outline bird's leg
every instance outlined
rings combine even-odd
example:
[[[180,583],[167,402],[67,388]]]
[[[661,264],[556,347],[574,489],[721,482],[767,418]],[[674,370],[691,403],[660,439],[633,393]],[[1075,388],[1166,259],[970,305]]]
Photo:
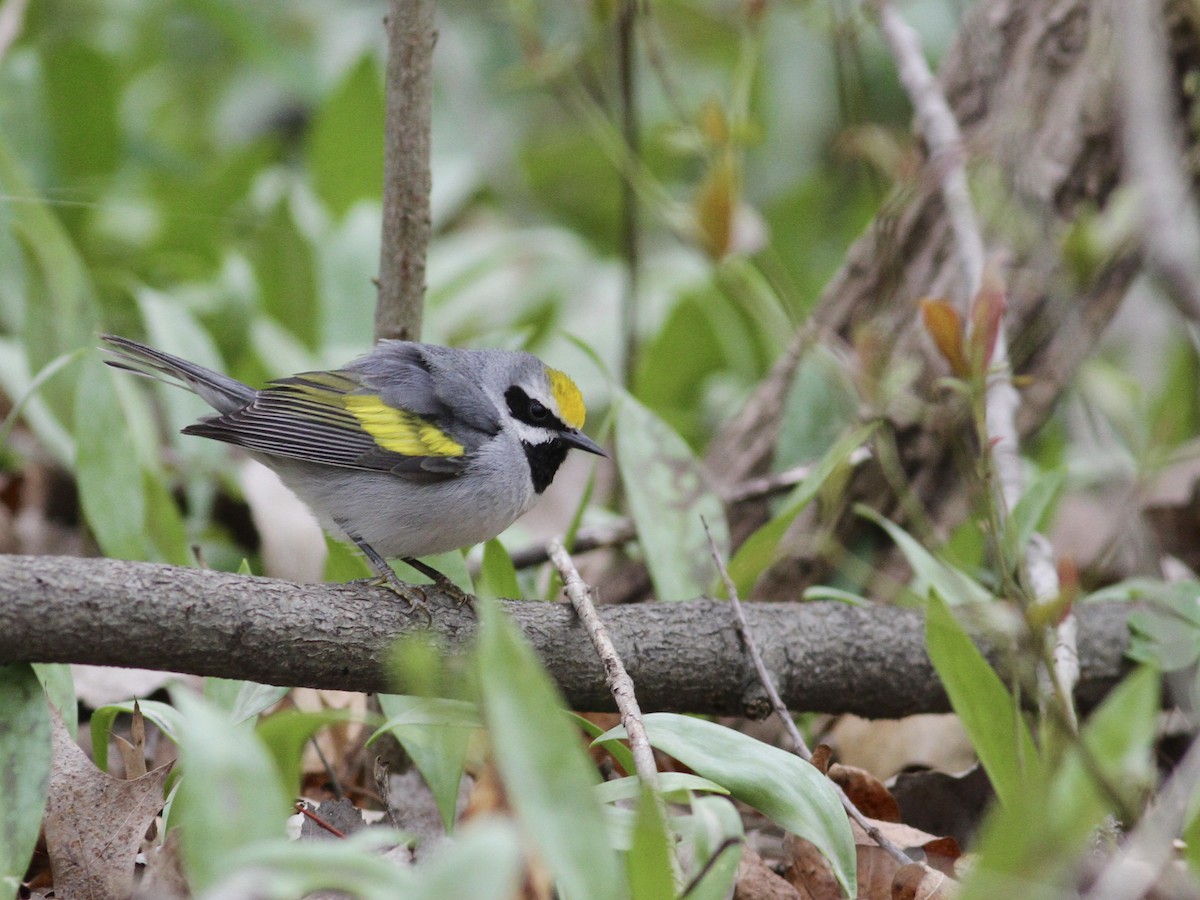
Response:
[[[449,578],[441,572],[418,559],[406,556],[402,561],[422,574],[432,579],[439,590],[454,597],[460,606],[473,606],[473,598]]]
[[[343,529],[349,538],[365,556],[371,568],[375,571],[377,578],[370,581],[373,585],[385,587],[408,604],[410,611],[422,610],[428,618],[428,600],[424,592],[418,585],[407,585],[399,580],[392,568],[378,552],[361,538],[352,532]],[[414,590],[420,597],[420,601],[416,602],[409,595]]]

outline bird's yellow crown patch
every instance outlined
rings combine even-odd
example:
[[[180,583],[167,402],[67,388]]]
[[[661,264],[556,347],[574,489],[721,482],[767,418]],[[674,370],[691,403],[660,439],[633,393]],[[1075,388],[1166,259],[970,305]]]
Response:
[[[345,405],[381,448],[407,456],[455,457],[464,455],[464,447],[427,419],[406,411],[393,408],[385,404],[378,395],[347,395],[342,398]]]
[[[546,371],[552,393],[557,404],[562,421],[571,428],[578,429],[583,427],[586,415],[585,405],[579,389],[570,377],[562,371],[547,367]]]

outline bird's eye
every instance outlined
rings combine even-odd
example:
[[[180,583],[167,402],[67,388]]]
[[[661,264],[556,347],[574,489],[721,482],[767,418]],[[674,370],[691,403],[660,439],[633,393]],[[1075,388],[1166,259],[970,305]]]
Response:
[[[537,421],[543,421],[548,417],[549,412],[543,404],[536,400],[530,400],[528,411],[530,419]]]

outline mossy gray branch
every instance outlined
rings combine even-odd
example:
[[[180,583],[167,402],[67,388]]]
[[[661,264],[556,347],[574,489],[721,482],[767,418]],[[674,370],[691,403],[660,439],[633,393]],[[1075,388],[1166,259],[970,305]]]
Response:
[[[387,661],[392,643],[402,635],[426,634],[453,650],[464,648],[474,631],[475,613],[428,587],[432,625],[387,589],[360,585],[311,585],[145,563],[64,557],[0,556],[0,661],[62,662],[141,667],[279,684],[364,691],[404,691],[390,676]],[[924,649],[922,617],[911,610],[820,602],[799,604],[744,603],[745,613],[786,704],[793,710],[890,717],[949,708]],[[636,686],[642,709],[762,716],[770,712],[752,665],[739,644],[727,604],[716,600],[601,607],[601,616]],[[532,643],[574,709],[598,711],[614,708],[601,665],[572,609],[564,603],[505,601],[505,608]],[[1127,607],[1115,603],[1080,607],[1081,707],[1092,706],[1125,672]]]

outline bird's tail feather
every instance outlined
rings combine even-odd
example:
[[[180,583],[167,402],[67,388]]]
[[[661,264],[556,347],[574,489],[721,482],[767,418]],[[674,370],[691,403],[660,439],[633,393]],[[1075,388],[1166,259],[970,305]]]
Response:
[[[256,392],[246,384],[207,368],[124,337],[104,333],[100,339],[110,346],[104,348],[111,356],[104,360],[108,365],[193,391],[220,413],[225,413],[243,407],[253,399]]]

